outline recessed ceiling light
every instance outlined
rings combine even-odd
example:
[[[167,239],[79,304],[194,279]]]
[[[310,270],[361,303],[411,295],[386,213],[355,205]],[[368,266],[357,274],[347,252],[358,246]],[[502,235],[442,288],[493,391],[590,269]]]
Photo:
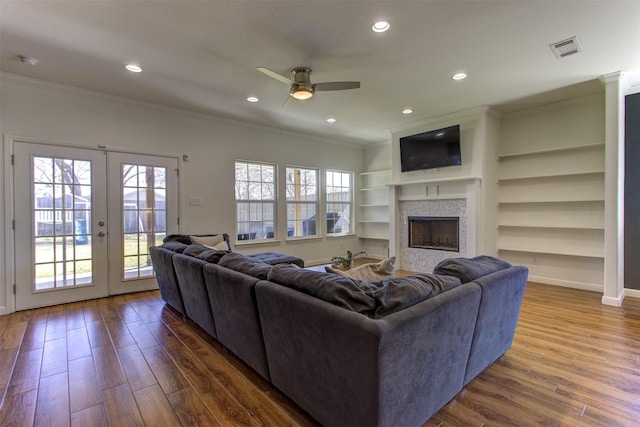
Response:
[[[246,100],[249,102],[254,103],[258,102],[260,100],[256,97],[254,96],[249,96]]]
[[[372,30],[375,32],[383,32],[387,31],[390,27],[390,24],[386,21],[376,21],[372,26]]]
[[[406,109],[402,110],[402,113],[406,115],[414,113],[412,112],[414,111],[410,108],[404,108]]]
[[[135,73],[139,73],[142,72],[142,68],[140,66],[133,64],[127,64],[125,67],[127,70]]]
[[[467,76],[467,74],[463,72],[461,72],[454,74],[452,77],[452,79],[457,80],[462,80],[466,78]]]
[[[325,120],[329,123],[335,123],[336,121],[336,119],[331,117],[329,118],[328,118]]]

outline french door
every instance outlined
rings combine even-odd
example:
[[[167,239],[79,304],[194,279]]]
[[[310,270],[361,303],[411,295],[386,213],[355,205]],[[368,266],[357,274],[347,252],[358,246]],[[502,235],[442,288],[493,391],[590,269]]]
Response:
[[[166,234],[177,230],[177,158],[135,155],[21,142],[14,142],[15,269],[17,310],[101,297],[107,295],[151,289],[157,287],[147,247],[160,243]]]

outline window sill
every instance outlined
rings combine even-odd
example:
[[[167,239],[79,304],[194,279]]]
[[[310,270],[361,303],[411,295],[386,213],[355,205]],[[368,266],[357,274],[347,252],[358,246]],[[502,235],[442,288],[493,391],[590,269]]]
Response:
[[[275,239],[261,239],[257,240],[239,240],[235,241],[234,246],[249,246],[258,245],[277,244],[281,243],[281,240]]]
[[[327,239],[331,239],[350,238],[356,237],[358,236],[354,233],[350,233],[346,234],[341,234],[327,235],[326,237]]]
[[[286,244],[293,243],[300,243],[312,241],[317,241],[322,240],[322,236],[319,236],[315,235],[317,236],[299,237],[291,237],[286,239]]]

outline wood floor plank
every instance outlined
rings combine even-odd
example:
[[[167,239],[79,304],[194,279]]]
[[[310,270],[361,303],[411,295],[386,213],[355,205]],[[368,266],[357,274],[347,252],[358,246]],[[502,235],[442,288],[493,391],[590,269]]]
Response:
[[[171,404],[177,416],[184,426],[203,426],[218,427],[222,426],[215,416],[209,410],[207,406],[201,399],[199,395],[190,387],[166,395]]]
[[[145,425],[157,427],[175,427],[182,425],[166,396],[158,384],[135,391],[134,395]]]
[[[72,360],[68,362],[69,373],[69,386],[70,412],[74,413],[95,406],[102,403],[102,397],[100,391],[100,385],[94,363],[93,356],[86,357]]]
[[[116,320],[111,320],[106,322],[106,326],[114,346],[116,349],[118,348],[130,346],[136,344],[125,324],[120,318]]]
[[[179,369],[173,362],[165,351],[159,346],[145,348],[141,350],[146,360],[153,372],[160,386],[167,395],[190,386],[189,383]]]
[[[91,347],[93,348],[106,346],[111,345],[111,339],[107,330],[106,326],[102,320],[86,322],[86,327]]]
[[[147,363],[140,350],[136,345],[120,348],[116,350],[131,389],[134,392],[141,389],[146,388],[157,383],[156,378]]]
[[[110,345],[106,345],[101,347],[97,347],[93,349],[93,358],[97,374],[98,381],[101,390],[112,388],[127,382],[126,377],[123,370],[114,348]]]
[[[65,427],[70,425],[68,382],[68,377],[66,372],[53,375],[41,379],[39,388],[35,414],[34,427]]]
[[[53,340],[45,341],[43,352],[41,373],[41,377],[44,377],[61,373],[67,371],[67,343],[66,336],[64,336]]]
[[[12,396],[6,396],[4,403],[0,409],[0,426],[12,427],[25,426],[29,426],[33,425],[35,413],[38,390],[32,390],[27,392]]]
[[[10,323],[3,329],[0,335],[0,350],[10,349],[19,347],[21,343],[26,329],[27,323],[26,321],[19,321],[21,322]]]
[[[103,405],[99,404],[71,414],[71,427],[108,427],[108,425]]]
[[[19,351],[19,347],[4,350],[0,350],[0,388],[6,389],[11,379]]]
[[[86,328],[84,327],[72,329],[67,331],[67,356],[69,361],[92,355],[91,348]]]
[[[144,349],[157,346],[158,342],[153,335],[149,330],[144,322],[140,321],[133,322],[125,323],[131,335],[140,349]]]
[[[144,426],[143,420],[138,408],[134,397],[130,389],[128,384],[125,383],[114,387],[102,390],[103,402],[106,417],[107,421],[110,426],[125,426],[129,427]]]
[[[38,349],[42,349],[44,345],[46,326],[45,322],[40,322],[29,321],[25,331],[21,345],[21,351],[28,351]]]
[[[39,384],[42,360],[43,353],[43,349],[37,349],[29,351],[19,352],[11,379],[6,391],[7,395],[17,395],[29,391],[38,389]]]

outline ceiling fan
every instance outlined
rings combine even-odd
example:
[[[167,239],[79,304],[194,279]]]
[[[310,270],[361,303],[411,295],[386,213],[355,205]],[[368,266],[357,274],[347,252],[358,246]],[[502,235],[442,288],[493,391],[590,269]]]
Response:
[[[292,70],[292,80],[267,68],[261,67],[257,67],[257,69],[268,76],[286,84],[290,84],[290,96],[299,100],[305,100],[310,98],[314,95],[315,91],[334,91],[360,88],[360,82],[349,82],[345,81],[339,82],[327,82],[312,84],[310,80],[311,69],[307,67],[297,67]]]

